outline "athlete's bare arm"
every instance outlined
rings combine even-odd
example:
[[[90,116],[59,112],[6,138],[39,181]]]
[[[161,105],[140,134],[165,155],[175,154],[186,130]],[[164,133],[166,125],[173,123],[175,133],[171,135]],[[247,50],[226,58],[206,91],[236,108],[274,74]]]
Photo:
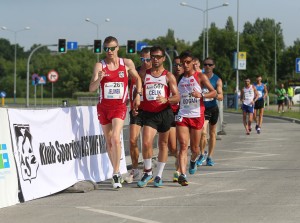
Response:
[[[211,84],[209,80],[206,75],[205,75],[201,73],[198,74],[198,79],[201,87],[206,86],[206,87],[209,91],[210,92],[206,93],[204,97],[207,98],[212,98],[216,97],[216,91],[212,85]],[[192,95],[193,97],[200,98],[202,97],[202,92],[194,91],[193,90]]]
[[[130,59],[125,58],[124,60],[126,68],[128,73],[131,77],[131,78],[136,80],[136,88],[138,93],[141,93],[142,89],[142,84],[141,79],[138,73],[135,68],[135,66],[132,60]],[[136,94],[136,96],[133,102],[134,109],[137,110],[140,104],[140,94]]]
[[[219,78],[217,82],[217,86],[216,89],[217,93],[216,98],[217,100],[222,101],[223,99],[223,93],[222,89],[223,83],[222,85],[222,80]]]
[[[168,72],[166,76],[167,76],[167,80],[170,91],[171,92],[171,96],[168,98],[164,97],[160,95],[158,95],[156,100],[160,103],[165,103],[169,102],[171,104],[176,104],[180,101],[180,97],[179,92],[177,86],[177,82],[175,77],[172,73]]]
[[[92,92],[96,91],[99,87],[101,81],[105,74],[105,73],[102,69],[102,64],[98,62],[98,63],[95,64],[92,78],[90,82],[89,89],[90,92]]]

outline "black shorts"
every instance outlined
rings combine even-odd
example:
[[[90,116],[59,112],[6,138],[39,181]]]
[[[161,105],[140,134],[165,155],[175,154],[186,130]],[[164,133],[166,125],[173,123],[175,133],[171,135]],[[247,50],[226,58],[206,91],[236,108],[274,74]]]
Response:
[[[129,114],[130,114],[130,125],[133,124],[134,124],[138,125],[142,127],[143,125],[142,115],[143,111],[142,110],[138,110],[138,114],[137,116],[133,116],[132,111],[132,109]]]
[[[171,127],[176,127],[176,123],[175,118],[178,113],[178,110],[177,112],[173,112],[174,118],[173,123],[172,121]]]
[[[261,109],[265,107],[264,104],[264,99],[262,99],[264,98],[260,99],[255,102],[254,109]]]
[[[214,106],[216,107],[206,108],[205,109],[205,113],[204,111],[205,116],[205,120],[208,120],[211,125],[215,125],[217,123],[219,115],[219,110],[218,106]]]
[[[284,103],[284,99],[280,100],[278,98],[277,103],[279,105],[283,105]]]
[[[151,112],[143,111],[142,116],[142,118],[144,126],[149,126],[155,129],[159,132],[165,132],[169,130],[170,129],[175,118],[173,112],[171,108],[166,108],[166,109],[156,113],[155,112]]]

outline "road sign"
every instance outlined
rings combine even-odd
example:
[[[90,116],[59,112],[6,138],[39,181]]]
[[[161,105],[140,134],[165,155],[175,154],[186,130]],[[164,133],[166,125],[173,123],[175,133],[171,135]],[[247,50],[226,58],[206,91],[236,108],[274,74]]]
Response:
[[[295,63],[296,67],[295,65],[296,71],[295,69],[296,73],[300,73],[300,58],[296,58],[296,65]]]
[[[6,92],[2,91],[0,93],[1,98],[5,98],[6,96]]]
[[[67,42],[67,49],[70,50],[74,50],[78,49],[78,42]]]
[[[47,84],[46,83],[46,79],[47,80],[46,76],[40,76],[40,78],[38,84],[43,85]]]
[[[246,54],[247,56],[246,52],[239,52],[238,55],[238,70],[246,70]]]
[[[47,77],[48,77],[48,81],[54,83],[52,82],[56,82],[57,81],[59,77],[58,73],[54,70],[50,70],[52,71],[49,71]]]
[[[137,45],[137,51],[140,51],[144,48],[148,46],[148,43],[144,42],[138,42]]]

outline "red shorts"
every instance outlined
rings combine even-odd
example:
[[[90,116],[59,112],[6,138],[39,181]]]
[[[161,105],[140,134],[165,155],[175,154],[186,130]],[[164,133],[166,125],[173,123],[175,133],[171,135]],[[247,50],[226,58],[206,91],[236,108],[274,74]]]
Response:
[[[193,118],[181,117],[177,116],[176,119],[176,125],[179,126],[185,126],[193,129],[200,130],[203,128],[205,117],[204,119],[204,115],[203,115],[200,117]]]
[[[109,108],[102,106],[98,103],[97,108],[98,120],[99,120],[101,125],[105,125],[111,123],[112,123],[112,119],[117,118],[124,120],[126,116],[127,110],[125,103],[123,107],[123,105],[119,105],[118,107],[114,108]]]

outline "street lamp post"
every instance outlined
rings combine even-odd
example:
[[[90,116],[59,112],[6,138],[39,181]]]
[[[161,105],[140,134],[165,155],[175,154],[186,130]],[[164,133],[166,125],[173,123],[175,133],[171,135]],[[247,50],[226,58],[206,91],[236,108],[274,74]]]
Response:
[[[3,30],[4,30],[14,33],[14,44],[15,42],[14,51],[14,88],[13,92],[14,98],[14,103],[16,103],[16,75],[17,77],[16,72],[17,68],[16,70],[17,53],[17,33],[23,31],[30,30],[30,27],[25,27],[24,29],[18,30],[12,30],[7,28],[7,27],[4,26],[0,28]]]
[[[276,89],[277,85],[277,29],[278,31],[277,26],[278,25],[282,24],[279,22],[277,25],[274,21],[274,27],[275,25],[274,30],[274,84]]]
[[[90,20],[90,18],[86,18],[85,21],[90,23],[96,26],[97,30],[97,36],[96,34],[97,37],[97,41],[99,38],[99,24],[96,23]],[[106,17],[105,22],[110,22],[110,20],[111,19],[107,18]],[[99,60],[99,54],[97,54],[97,63]]]
[[[236,58],[237,56],[236,61],[236,98],[235,96],[236,100],[235,106],[236,110],[238,110],[239,96],[238,91],[239,93],[239,74],[238,63],[239,47],[239,0],[237,0],[237,53]]]
[[[181,2],[180,5],[183,6],[189,7],[194,9],[202,11],[203,15],[203,48],[203,61],[205,57],[205,31],[206,33],[206,57],[208,57],[208,11],[211,10],[222,7],[227,6],[230,4],[228,3],[224,3],[221,5],[209,8],[208,7],[208,0],[207,1],[207,5],[205,10],[194,6],[192,6],[185,2]],[[206,16],[206,28],[205,25],[205,14]]]

